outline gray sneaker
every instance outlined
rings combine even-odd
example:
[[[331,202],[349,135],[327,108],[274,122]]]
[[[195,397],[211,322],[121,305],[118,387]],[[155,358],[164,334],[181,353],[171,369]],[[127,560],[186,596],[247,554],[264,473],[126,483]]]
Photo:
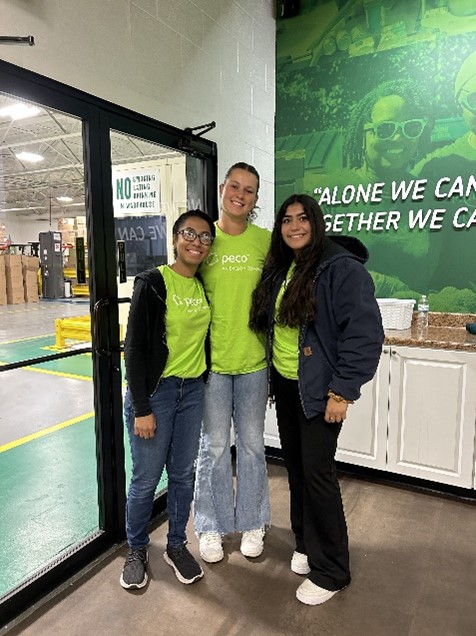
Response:
[[[172,567],[179,581],[185,584],[191,584],[203,577],[204,573],[202,569],[191,553],[187,549],[185,544],[175,547],[168,547],[164,553],[163,557],[166,563]]]
[[[143,587],[148,583],[147,566],[148,558],[147,549],[145,548],[130,548],[126,558],[122,573],[120,579],[121,586],[126,589],[138,589]]]

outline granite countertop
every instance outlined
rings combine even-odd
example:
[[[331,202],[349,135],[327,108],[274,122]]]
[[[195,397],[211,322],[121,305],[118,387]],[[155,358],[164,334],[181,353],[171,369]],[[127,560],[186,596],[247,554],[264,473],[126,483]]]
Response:
[[[420,333],[417,327],[416,320],[417,315],[414,311],[411,328],[404,330],[385,330],[385,345],[409,346],[438,349],[457,350],[476,352],[476,335],[470,334],[464,326],[469,322],[476,322],[476,314],[460,314],[429,312],[429,327]]]

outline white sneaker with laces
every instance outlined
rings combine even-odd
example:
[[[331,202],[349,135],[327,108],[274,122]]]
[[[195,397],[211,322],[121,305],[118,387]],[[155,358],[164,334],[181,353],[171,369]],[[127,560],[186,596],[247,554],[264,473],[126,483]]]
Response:
[[[318,586],[308,579],[306,579],[298,588],[296,592],[296,598],[301,602],[308,605],[316,605],[321,604],[327,601],[341,590],[330,591]]]
[[[261,528],[243,532],[242,535],[240,550],[244,556],[254,558],[259,556],[262,554],[264,547],[264,537],[265,531]]]
[[[301,553],[297,551],[294,551],[291,561],[291,569],[294,573],[302,575],[306,575],[310,573],[311,569],[309,565],[308,558],[306,554]]]
[[[216,532],[209,532],[205,533],[202,533],[199,538],[199,550],[201,558],[208,563],[215,563],[221,561],[224,557],[224,553],[222,545],[222,538],[220,534]]]

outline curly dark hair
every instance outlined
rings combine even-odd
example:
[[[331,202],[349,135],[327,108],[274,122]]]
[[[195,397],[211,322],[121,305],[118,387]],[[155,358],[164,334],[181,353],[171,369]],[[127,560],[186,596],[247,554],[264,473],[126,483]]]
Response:
[[[267,329],[273,283],[280,276],[285,276],[294,259],[296,263],[293,276],[283,295],[277,318],[281,324],[291,327],[297,327],[314,320],[316,308],[314,300],[313,287],[318,262],[322,254],[325,231],[325,224],[322,211],[317,201],[311,196],[304,194],[293,194],[284,201],[277,214],[272,234],[270,250],[265,261],[260,281],[253,294],[249,325],[254,332],[261,332]],[[295,256],[294,252],[283,240],[281,230],[282,221],[288,207],[296,203],[300,203],[308,216],[311,227],[311,241]]]
[[[416,115],[427,120],[428,124],[425,128],[420,139],[421,145],[429,141],[432,125],[429,115],[429,102],[420,86],[413,79],[403,79],[401,80],[392,80],[381,83],[361,99],[353,108],[345,136],[343,152],[345,165],[349,168],[360,168],[364,161],[364,125],[371,122],[371,115],[373,107],[381,98],[397,94],[407,102],[415,106]]]

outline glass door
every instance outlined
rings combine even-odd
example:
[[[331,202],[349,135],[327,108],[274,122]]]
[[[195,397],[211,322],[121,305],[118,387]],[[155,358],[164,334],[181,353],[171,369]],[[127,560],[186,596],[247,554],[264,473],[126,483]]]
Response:
[[[171,253],[171,226],[183,209],[200,207],[216,217],[216,149],[213,143],[110,104],[0,61],[0,138],[0,338],[0,572],[0,623],[12,618],[114,544],[125,538],[124,508],[130,460],[122,419],[123,370],[122,351],[134,275],[140,270],[168,261]],[[165,475],[157,495],[167,487]],[[157,496],[158,509],[165,498]]]
[[[203,159],[123,131],[111,130],[110,135],[114,224],[114,234],[116,242],[116,257],[120,338],[122,342],[127,329],[127,320],[135,275],[146,269],[173,262],[172,227],[178,216],[188,209],[197,208],[205,210],[209,207],[206,198],[206,172],[203,165]],[[131,463],[128,438],[125,431],[126,484],[129,484]],[[114,124],[138,133],[135,123],[120,122],[115,119]],[[165,472],[157,489],[157,497],[166,490],[167,481]],[[122,393],[125,389],[124,372],[122,368]],[[161,509],[158,501],[157,510]]]
[[[6,597],[40,571],[63,559],[72,548],[89,542],[101,532],[97,476],[89,275],[87,263],[87,243],[83,120],[78,117],[38,102],[28,101],[7,93],[0,93],[1,176],[0,181],[0,366],[0,473],[3,477],[0,492],[1,519],[0,524],[0,597]]]

